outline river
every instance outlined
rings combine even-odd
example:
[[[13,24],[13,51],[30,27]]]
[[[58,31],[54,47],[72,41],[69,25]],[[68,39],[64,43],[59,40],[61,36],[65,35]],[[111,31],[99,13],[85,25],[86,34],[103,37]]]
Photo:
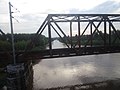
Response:
[[[90,82],[101,81],[118,78],[120,78],[120,53],[115,53],[113,54],[108,54],[96,55],[84,56],[68,57],[62,58],[46,59],[40,60],[42,61],[35,65],[34,64],[33,70],[34,68],[34,90],[38,90],[41,88],[46,88],[62,86],[71,85],[86,83]],[[52,42],[54,43],[53,44],[54,48],[60,48],[64,47],[64,44],[56,40]]]

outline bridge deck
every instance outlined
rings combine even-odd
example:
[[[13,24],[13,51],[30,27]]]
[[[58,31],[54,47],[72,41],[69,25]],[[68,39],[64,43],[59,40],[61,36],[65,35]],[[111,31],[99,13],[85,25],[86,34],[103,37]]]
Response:
[[[34,55],[37,59],[37,57],[41,59],[50,58],[64,57],[75,56],[90,55],[99,54],[112,53],[116,53],[120,52],[120,46],[116,46],[112,47],[113,46],[109,47],[104,47],[100,46],[102,47],[81,47],[80,49],[78,48],[68,48],[54,49],[52,51],[48,50],[44,50],[33,52],[28,52],[27,57],[29,57],[33,56],[34,58]]]
[[[97,47],[88,47],[74,48],[67,48],[53,49],[50,51],[49,49],[45,50],[35,51],[29,51],[25,53],[21,51],[22,52],[16,52],[16,55],[19,56],[23,54],[24,54],[24,57],[23,58],[27,60],[34,59],[32,60],[37,59],[53,58],[64,57],[75,56],[90,55],[99,54],[112,53],[116,53],[120,52],[120,46],[112,46],[106,47],[101,46]],[[8,54],[9,53],[1,52],[0,55],[0,60],[2,60],[6,59],[11,58]]]

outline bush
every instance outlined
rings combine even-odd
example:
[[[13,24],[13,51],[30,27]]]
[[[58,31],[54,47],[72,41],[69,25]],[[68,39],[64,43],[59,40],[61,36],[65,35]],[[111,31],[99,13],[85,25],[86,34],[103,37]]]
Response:
[[[11,44],[7,41],[0,41],[0,51],[10,51],[11,49]]]
[[[27,41],[23,40],[21,41],[17,41],[15,44],[15,49],[16,51],[21,50],[25,50],[27,43]]]

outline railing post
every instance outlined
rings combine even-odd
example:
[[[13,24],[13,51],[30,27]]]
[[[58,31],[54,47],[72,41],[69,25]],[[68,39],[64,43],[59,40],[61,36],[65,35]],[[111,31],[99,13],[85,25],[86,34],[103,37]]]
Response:
[[[78,40],[79,50],[81,46],[81,42],[80,33],[80,16],[78,16]]]
[[[90,21],[90,35],[91,33],[90,39],[91,37],[90,44],[92,48],[93,42],[93,38],[92,27],[92,21]]]
[[[109,22],[109,46],[111,46],[111,26]]]
[[[106,49],[106,40],[107,42],[106,38],[107,39],[106,29],[107,31],[106,22],[106,16],[104,16],[104,46]]]
[[[52,42],[51,38],[52,40],[51,35],[51,26],[50,17],[49,15],[48,24],[48,33],[49,41],[49,45],[50,55],[52,58]]]
[[[71,49],[73,47],[72,36],[72,22],[70,22],[70,37]]]

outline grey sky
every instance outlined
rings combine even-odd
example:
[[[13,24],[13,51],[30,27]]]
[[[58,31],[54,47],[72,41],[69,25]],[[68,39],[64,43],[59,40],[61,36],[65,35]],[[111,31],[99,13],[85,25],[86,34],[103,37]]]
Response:
[[[38,29],[44,20],[47,15],[47,14],[52,13],[56,14],[57,13],[80,13],[78,14],[87,13],[85,14],[94,13],[115,13],[120,14],[120,0],[11,0],[11,2],[15,8],[16,8],[21,12],[19,13],[14,13],[13,15],[18,21],[19,19],[19,23],[17,23],[14,19],[14,32],[17,33],[35,33]],[[10,32],[9,21],[8,1],[4,0],[0,0],[0,28],[6,33]],[[15,9],[11,9],[14,11],[15,11]]]

